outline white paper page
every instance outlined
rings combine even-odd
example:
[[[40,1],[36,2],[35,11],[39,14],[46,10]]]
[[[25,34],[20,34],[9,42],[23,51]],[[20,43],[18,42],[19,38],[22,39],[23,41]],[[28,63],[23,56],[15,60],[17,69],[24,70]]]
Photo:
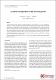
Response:
[[[1,80],[55,80],[55,1],[53,0],[44,0],[46,1],[42,0],[43,1],[39,0],[32,0],[28,1],[26,0],[22,1],[18,0],[14,0],[8,1],[9,0],[4,0],[2,1],[1,2]]]

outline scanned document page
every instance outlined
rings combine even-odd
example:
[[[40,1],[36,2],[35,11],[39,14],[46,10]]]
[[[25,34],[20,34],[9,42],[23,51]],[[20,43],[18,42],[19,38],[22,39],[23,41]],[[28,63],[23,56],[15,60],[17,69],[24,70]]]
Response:
[[[0,27],[1,31],[1,49],[0,53],[1,59],[0,61],[1,67],[0,66],[1,73],[0,77],[1,76],[0,80],[55,80],[55,0],[1,0],[1,29]]]

